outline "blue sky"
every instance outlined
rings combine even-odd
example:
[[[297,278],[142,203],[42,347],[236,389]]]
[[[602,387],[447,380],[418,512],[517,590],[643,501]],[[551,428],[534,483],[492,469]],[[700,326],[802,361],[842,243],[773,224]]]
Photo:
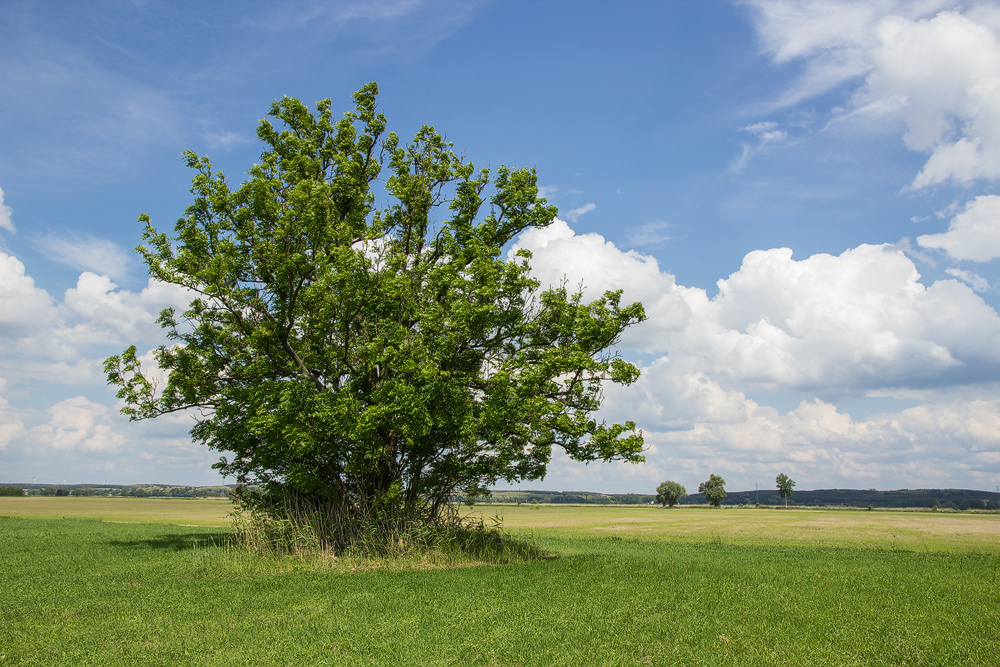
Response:
[[[168,231],[190,200],[181,150],[194,149],[236,180],[261,152],[253,131],[271,101],[287,94],[311,103],[326,97],[346,112],[353,90],[377,80],[390,129],[405,137],[431,123],[477,166],[533,166],[561,221],[516,241],[534,252],[533,268],[542,281],[584,280],[589,293],[617,287],[645,304],[651,319],[624,336],[621,352],[644,367],[643,378],[627,391],[609,391],[603,413],[609,420],[635,419],[647,435],[647,464],[581,466],[556,455],[547,478],[524,487],[646,493],[667,478],[694,488],[711,473],[724,475],[731,489],[769,486],[780,471],[797,480],[799,488],[995,487],[1000,481],[1000,191],[1000,7],[997,3],[780,1],[599,2],[290,2],[284,3],[10,2],[0,4],[0,314],[0,481],[217,483],[212,452],[185,437],[191,418],[180,415],[148,423],[128,424],[99,370],[102,359],[133,342],[146,351],[161,343],[154,314],[184,297],[149,281],[131,249],[139,242],[141,212]]]

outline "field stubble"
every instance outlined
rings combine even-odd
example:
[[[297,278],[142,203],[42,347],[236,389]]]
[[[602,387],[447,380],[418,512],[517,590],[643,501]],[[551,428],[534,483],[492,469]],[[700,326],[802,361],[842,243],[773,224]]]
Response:
[[[738,545],[800,546],[891,549],[924,552],[958,552],[1000,555],[1000,513],[967,513],[874,511],[834,509],[720,508],[681,506],[665,509],[660,507],[527,505],[513,506],[480,505],[474,511],[484,516],[500,515],[505,527],[511,531],[577,537],[616,535],[633,540],[724,543]]]

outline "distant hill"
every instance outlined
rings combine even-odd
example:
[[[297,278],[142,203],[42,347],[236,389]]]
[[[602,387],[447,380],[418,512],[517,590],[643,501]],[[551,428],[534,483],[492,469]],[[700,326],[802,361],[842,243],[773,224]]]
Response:
[[[864,490],[850,489],[821,489],[809,491],[795,491],[788,501],[788,506],[828,506],[898,508],[939,506],[944,508],[965,509],[998,509],[998,498],[996,493],[983,491],[960,489],[908,489],[881,491],[873,489]],[[725,505],[753,505],[758,502],[762,505],[785,505],[775,488],[766,490],[729,492],[725,500]],[[684,504],[705,504],[704,494],[693,494],[680,502]]]
[[[959,509],[998,509],[998,497],[996,493],[963,489],[906,489],[889,491],[845,489],[826,489],[807,491],[795,491],[788,501],[788,506],[832,506],[894,508],[917,507],[937,507]],[[498,491],[492,491],[492,499],[484,497],[481,501],[498,503],[603,504],[655,504],[655,494],[606,494],[582,491],[559,492],[534,490],[514,491]],[[724,505],[785,505],[775,489],[728,492]],[[693,494],[679,502],[688,505],[705,504],[704,494]]]
[[[893,508],[916,508],[937,507],[960,510],[1000,508],[998,493],[963,489],[905,489],[888,491],[847,489],[822,489],[807,491],[795,491],[788,501],[788,506],[827,506]],[[199,487],[158,484],[128,485],[62,484],[14,484],[5,482],[4,485],[23,488],[31,495],[166,497],[226,497],[234,485],[223,485]],[[494,490],[491,497],[477,498],[477,502],[508,503],[521,503],[618,505],[644,505],[655,504],[655,494],[607,494],[586,491]],[[777,506],[784,504],[776,489],[764,489],[757,491],[729,491],[723,504],[728,506],[747,505]],[[688,505],[705,504],[704,495],[696,493],[681,500],[680,504]],[[454,500],[461,502],[466,499],[459,494]]]
[[[582,504],[648,504],[655,501],[655,495],[643,494],[604,494],[595,492],[579,491],[558,492],[529,490],[525,491],[508,491],[494,490],[491,498],[482,498],[484,502],[505,503],[521,503]]]
[[[162,484],[117,485],[113,484],[49,484],[27,483],[5,483],[4,485],[22,488],[28,495],[57,496],[101,496],[124,497],[163,497],[186,498],[215,497],[227,497],[234,485],[194,486],[182,486]]]

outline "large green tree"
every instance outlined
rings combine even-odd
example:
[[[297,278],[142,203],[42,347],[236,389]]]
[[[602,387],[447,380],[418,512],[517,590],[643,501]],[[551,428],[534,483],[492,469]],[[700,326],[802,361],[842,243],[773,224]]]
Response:
[[[578,461],[642,461],[643,438],[632,421],[609,425],[591,416],[601,403],[603,382],[631,384],[640,372],[612,351],[625,327],[645,319],[641,304],[621,305],[621,292],[608,292],[590,304],[564,285],[545,289],[529,275],[528,251],[506,260],[505,251],[522,230],[550,225],[557,211],[539,196],[532,169],[475,170],[431,127],[424,126],[410,143],[401,143],[376,108],[377,86],[370,83],[354,95],[355,110],[335,120],[329,99],[318,103],[314,114],[296,98],[273,102],[269,114],[280,126],[263,119],[256,132],[266,149],[236,187],[205,158],[187,151],[194,200],[169,236],[155,229],[144,214],[143,245],[138,248],[153,278],[187,288],[194,295],[186,312],[163,311],[159,320],[171,342],[153,354],[165,382],[157,386],[155,370],[141,365],[134,346],[106,360],[105,369],[131,419],[144,419],[184,410],[194,414],[193,438],[225,454],[215,466],[224,475],[320,500],[348,514],[393,506],[434,518],[456,490],[474,494],[497,482],[542,479],[556,446]]]
[[[699,484],[699,492],[704,494],[706,501],[711,505],[715,507],[719,507],[727,495],[725,488],[725,480],[720,476],[711,473],[709,479]]]
[[[673,507],[680,499],[688,496],[685,487],[674,481],[669,480],[660,484],[656,489],[657,493],[656,497],[658,502],[665,507]]]

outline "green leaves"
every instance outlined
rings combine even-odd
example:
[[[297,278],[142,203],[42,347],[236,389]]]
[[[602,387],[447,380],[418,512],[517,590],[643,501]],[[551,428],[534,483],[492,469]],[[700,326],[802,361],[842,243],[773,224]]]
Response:
[[[658,502],[665,507],[672,507],[681,499],[688,496],[685,487],[674,481],[669,480],[660,484],[656,489],[657,493],[656,497]]]
[[[715,507],[719,507],[726,496],[725,485],[725,480],[720,476],[714,474],[710,474],[710,478],[699,485],[699,492],[704,493],[706,501],[711,505]]]
[[[376,107],[377,85],[369,84],[355,94],[355,109],[335,122],[327,99],[312,112],[292,97],[274,102],[257,132],[266,149],[235,191],[205,158],[186,152],[194,200],[169,236],[156,230],[145,215],[142,255],[153,277],[189,288],[196,295],[185,312],[164,311],[159,320],[173,344],[155,351],[156,363],[168,378],[162,388],[146,378],[133,348],[106,361],[105,369],[133,420],[198,407],[193,437],[218,450],[231,453],[216,466],[241,480],[277,485],[359,507],[388,501],[437,507],[457,489],[483,489],[497,481],[543,478],[555,445],[579,461],[642,460],[643,437],[633,422],[609,425],[591,418],[602,401],[602,383],[632,384],[640,371],[612,351],[625,327],[645,319],[641,304],[621,305],[621,292],[609,292],[590,304],[564,287],[543,291],[530,276],[525,252],[512,261],[503,260],[504,247],[525,229],[550,225],[557,211],[539,197],[534,170],[499,167],[494,177],[468,163],[431,127],[424,125],[410,143],[401,145]],[[376,195],[372,184],[383,179],[386,194]]]
[[[786,507],[787,505],[787,498],[791,496],[793,492],[793,488],[796,484],[794,480],[793,480],[783,473],[782,473],[777,476],[775,481],[781,498],[786,500]]]

